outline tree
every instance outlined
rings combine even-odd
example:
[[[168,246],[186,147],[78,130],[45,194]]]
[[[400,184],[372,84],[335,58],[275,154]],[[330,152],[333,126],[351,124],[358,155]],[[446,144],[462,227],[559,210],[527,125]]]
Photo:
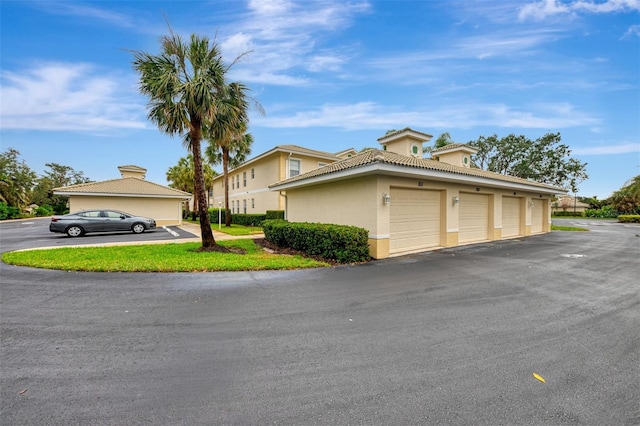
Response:
[[[189,43],[185,44],[181,38],[170,30],[170,34],[161,38],[162,52],[156,56],[140,51],[133,52],[134,58],[133,67],[140,74],[139,91],[150,98],[148,116],[163,132],[172,136],[179,135],[183,136],[183,143],[193,156],[194,168],[194,195],[197,202],[202,239],[202,250],[222,250],[215,241],[209,219],[206,197],[201,146],[204,130],[214,125],[227,90],[226,75],[228,68],[224,65],[218,44],[209,40],[206,36],[191,35]]]
[[[193,156],[190,153],[186,158],[184,157],[180,158],[176,166],[170,167],[166,173],[166,177],[169,182],[170,187],[194,194],[194,207],[198,205],[198,203],[195,197],[195,177]],[[216,174],[209,164],[203,163],[203,174],[205,186],[206,188],[210,187]],[[187,213],[189,213],[189,206],[187,203]]]
[[[248,105],[247,87],[239,83],[231,83],[223,100],[224,108],[220,108],[215,120],[207,130],[207,137],[209,144],[206,154],[213,164],[223,163],[223,177],[225,208],[225,227],[231,226],[231,214],[229,206],[228,183],[228,167],[235,167],[244,161],[249,153],[253,139],[251,135],[247,133],[248,119],[247,113]]]
[[[613,208],[621,213],[633,214],[640,213],[640,175],[638,175],[626,182],[622,188],[614,192],[610,198]]]
[[[31,198],[31,202],[40,206],[47,205],[52,206],[54,214],[62,214],[66,211],[67,205],[67,197],[52,194],[52,190],[55,188],[85,183],[90,182],[90,179],[84,175],[83,171],[76,171],[71,167],[54,163],[48,163],[44,165],[48,168],[43,176],[38,179]]]
[[[434,150],[438,149],[450,144],[454,143],[454,142],[449,132],[444,132],[436,139],[433,146],[427,146],[423,148],[423,153],[430,153]]]
[[[36,173],[31,170],[24,161],[19,161],[19,152],[12,148],[8,148],[6,152],[0,153],[0,202],[6,203],[8,207],[16,208],[20,212],[24,211],[29,204],[30,200],[30,195],[37,177]]]
[[[471,141],[467,144],[479,150],[473,157],[473,162],[476,167],[503,174],[532,180],[569,189],[575,193],[579,183],[588,178],[586,171],[586,164],[570,157],[571,151],[566,144],[561,144],[561,138],[560,133],[548,133],[533,141],[522,135],[518,136],[511,134],[500,139],[496,134],[489,137],[481,136],[477,141]]]

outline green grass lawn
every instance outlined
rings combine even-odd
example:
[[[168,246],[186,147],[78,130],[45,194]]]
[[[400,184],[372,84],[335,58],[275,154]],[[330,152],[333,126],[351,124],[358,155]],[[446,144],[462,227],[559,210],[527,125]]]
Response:
[[[202,243],[183,243],[117,246],[109,247],[80,247],[22,251],[4,253],[1,260],[8,264],[41,268],[74,271],[115,272],[202,272],[227,271],[282,270],[330,266],[326,263],[301,256],[288,256],[267,253],[250,239],[219,242],[221,246],[232,247],[246,251],[244,254],[213,252],[196,252]]]
[[[243,236],[248,235],[259,234],[263,232],[262,227],[249,227],[241,225],[233,224],[232,223],[230,227],[226,227],[223,222],[219,228],[218,223],[211,223],[211,227],[213,230],[221,232],[229,235],[236,236]],[[187,222],[200,226],[199,221],[195,221],[187,220]]]
[[[580,227],[564,226],[560,226],[551,224],[551,230],[554,231],[589,231],[588,229]]]

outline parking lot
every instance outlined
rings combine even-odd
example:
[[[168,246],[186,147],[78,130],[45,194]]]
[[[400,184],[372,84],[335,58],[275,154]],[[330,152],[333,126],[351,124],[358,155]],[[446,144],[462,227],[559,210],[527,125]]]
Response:
[[[339,424],[608,425],[640,425],[640,266],[640,227],[605,221],[562,220],[563,224],[589,227],[590,232],[563,232],[428,252],[357,265],[297,271],[173,274],[141,273],[81,273],[30,269],[1,264],[0,339],[0,417],[2,424]],[[19,239],[6,241],[1,227],[3,250],[21,245]]]

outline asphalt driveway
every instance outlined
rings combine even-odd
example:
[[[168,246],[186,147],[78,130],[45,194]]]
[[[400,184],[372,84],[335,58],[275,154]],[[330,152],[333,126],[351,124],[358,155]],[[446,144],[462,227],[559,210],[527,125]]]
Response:
[[[4,424],[164,424],[168,425],[221,424],[338,424],[575,425],[640,425],[640,227],[609,222],[588,223],[591,233],[564,232],[425,253],[352,266],[300,271],[178,274],[69,273],[0,265],[0,356],[0,421]],[[533,377],[533,372],[545,378],[546,384]]]

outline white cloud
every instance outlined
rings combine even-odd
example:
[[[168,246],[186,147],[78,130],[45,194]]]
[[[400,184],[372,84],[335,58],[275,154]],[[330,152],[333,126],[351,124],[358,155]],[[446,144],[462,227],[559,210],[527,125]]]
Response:
[[[529,18],[540,21],[554,15],[565,14],[570,14],[579,12],[600,13],[614,13],[619,12],[623,13],[640,10],[640,0],[607,0],[603,2],[580,0],[565,3],[559,0],[541,0],[526,5],[521,8],[519,14],[519,20],[525,20]]]
[[[631,37],[636,36],[640,37],[640,25],[632,25],[627,31],[621,38],[622,39],[630,38]]]
[[[321,49],[322,41],[350,26],[355,16],[367,12],[370,6],[366,1],[358,1],[348,3],[334,0],[318,2],[297,2],[281,0],[254,0],[249,2],[249,14],[228,28],[229,36],[220,43],[225,57],[232,58],[241,53],[251,50],[252,52],[232,69],[233,77],[238,73],[249,78],[242,81],[269,84],[288,84],[297,85],[310,82],[309,78],[304,75],[305,71],[316,72],[327,71],[338,72],[346,61],[345,56],[340,53],[342,47],[334,46],[329,54]]]
[[[116,75],[98,74],[89,64],[69,63],[48,63],[18,72],[2,71],[0,114],[3,129],[94,131],[107,129],[144,128],[147,124],[140,118],[144,113],[144,107],[131,97],[130,93],[123,92],[122,78]],[[131,93],[136,90],[131,84]]]
[[[380,105],[373,102],[361,102],[353,104],[326,104],[317,109],[296,112],[291,115],[282,113],[278,116],[256,117],[251,124],[262,127],[283,128],[332,127],[350,130],[413,126],[435,128],[470,128],[476,126],[491,126],[501,128],[526,129],[558,129],[585,126],[592,126],[599,123],[598,119],[578,110],[568,104],[544,104],[532,105],[526,110],[518,109],[502,104],[476,104],[466,103],[411,111],[399,107]]]
[[[132,28],[136,26],[133,21],[129,16],[115,12],[96,7],[70,2],[40,2],[41,7],[45,8],[47,12],[58,15],[67,15],[77,17],[84,19],[100,20],[119,27]]]
[[[574,148],[571,153],[578,155],[612,155],[621,154],[634,153],[640,152],[640,141],[635,143],[626,143],[615,145],[606,145],[591,147]]]

